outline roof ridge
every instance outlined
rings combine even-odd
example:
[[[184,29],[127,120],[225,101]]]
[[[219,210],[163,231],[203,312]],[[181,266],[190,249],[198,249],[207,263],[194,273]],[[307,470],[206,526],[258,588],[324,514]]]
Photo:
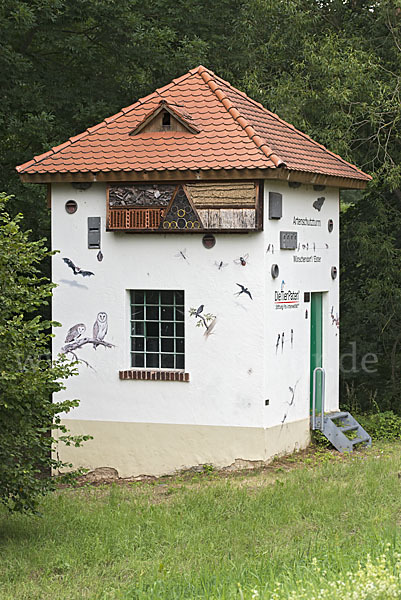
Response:
[[[216,75],[211,71],[200,65],[197,70],[203,80],[220,101],[235,121],[239,124],[256,146],[268,158],[274,163],[275,167],[284,167],[285,163],[266,143],[257,133],[253,127],[241,114],[235,107],[233,103],[219,87],[213,79]]]
[[[140,105],[146,103],[153,97],[159,95],[171,87],[178,84],[186,78],[195,74],[199,68],[198,67],[189,71],[183,75],[174,79],[164,86],[155,90],[146,96],[140,98],[132,104],[124,108],[121,108],[120,111],[109,117],[105,118],[99,123],[74,136],[69,137],[66,142],[52,148],[44,153],[35,156],[30,160],[16,167],[17,172],[20,173],[27,168],[44,160],[50,156],[56,154],[60,151],[101,128],[102,126],[106,126],[110,123],[116,121],[117,119],[126,115]]]
[[[236,88],[229,82],[220,77],[211,71],[207,69],[206,70],[219,80],[235,92],[238,93],[249,101],[287,127],[295,131],[302,136],[321,148],[326,152],[348,166],[354,169],[359,173],[371,179],[373,178],[371,176],[365,173],[355,165],[347,161],[340,156],[329,149],[312,138],[307,134],[296,128],[295,126],[279,117],[276,113],[268,109],[262,104],[250,97],[244,92]]]

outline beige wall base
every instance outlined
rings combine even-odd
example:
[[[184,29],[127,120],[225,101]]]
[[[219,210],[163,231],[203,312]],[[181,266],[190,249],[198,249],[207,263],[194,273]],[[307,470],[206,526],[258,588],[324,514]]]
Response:
[[[58,451],[60,459],[73,464],[74,468],[83,467],[91,470],[101,467],[111,467],[116,469],[121,478],[143,475],[159,476],[198,465],[211,464],[218,468],[227,467],[231,465],[247,466],[248,461],[269,461],[276,455],[288,453],[306,447],[310,440],[309,419],[303,420],[266,429],[244,427],[184,425],[71,420],[67,419],[62,421],[74,435],[89,434],[95,438],[85,443],[81,448],[69,447],[60,442]]]

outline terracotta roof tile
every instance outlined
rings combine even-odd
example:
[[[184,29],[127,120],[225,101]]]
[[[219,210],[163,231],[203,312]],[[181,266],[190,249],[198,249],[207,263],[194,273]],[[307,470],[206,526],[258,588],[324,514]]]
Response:
[[[18,173],[26,175],[77,172],[96,172],[186,170],[274,169],[279,168],[338,177],[368,181],[370,177],[325,148],[205,68],[201,66],[192,70],[98,124],[71,138],[66,142],[24,164],[17,167]],[[129,135],[146,117],[159,107],[162,99],[174,108],[176,103],[179,115],[188,115],[199,133],[183,132],[158,132],[140,131],[135,135]]]

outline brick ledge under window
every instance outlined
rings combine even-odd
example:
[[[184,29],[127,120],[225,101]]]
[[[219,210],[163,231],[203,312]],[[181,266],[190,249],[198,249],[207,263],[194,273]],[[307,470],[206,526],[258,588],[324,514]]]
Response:
[[[190,382],[190,374],[186,372],[180,371],[160,371],[130,369],[119,371],[119,378],[123,380],[141,380],[164,381],[175,381]]]

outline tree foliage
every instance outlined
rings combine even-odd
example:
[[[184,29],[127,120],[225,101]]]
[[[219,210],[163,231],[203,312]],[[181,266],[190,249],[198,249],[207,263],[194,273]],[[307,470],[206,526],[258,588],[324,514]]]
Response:
[[[50,453],[55,450],[56,441],[52,435],[52,430],[58,430],[66,443],[80,444],[86,436],[71,437],[60,423],[60,412],[67,412],[78,404],[78,400],[51,403],[51,394],[63,388],[62,381],[74,372],[74,368],[60,360],[52,363],[49,355],[50,327],[58,324],[44,321],[37,313],[44,303],[48,302],[54,286],[40,274],[39,265],[49,255],[42,241],[34,242],[28,240],[28,235],[20,230],[21,216],[11,219],[4,210],[6,196],[0,193],[0,304],[2,308],[0,318],[0,501],[13,511],[32,511],[36,509],[38,497],[53,487],[54,483],[49,476],[49,470],[65,466]]]

